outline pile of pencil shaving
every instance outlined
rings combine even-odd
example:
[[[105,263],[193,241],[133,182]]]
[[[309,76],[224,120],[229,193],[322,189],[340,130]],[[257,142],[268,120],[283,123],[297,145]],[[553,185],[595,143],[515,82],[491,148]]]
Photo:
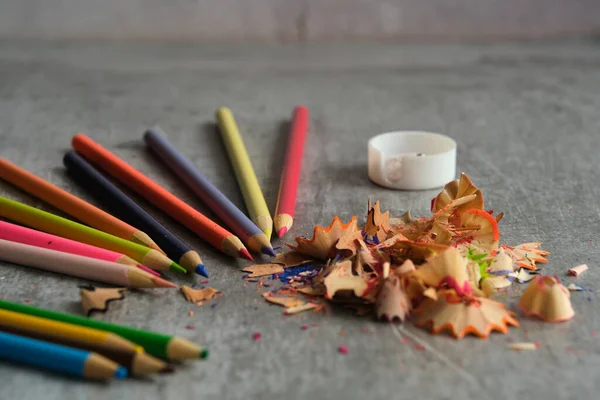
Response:
[[[493,211],[485,211],[483,194],[464,173],[460,178],[447,184],[441,193],[431,202],[432,217],[413,218],[408,212],[397,218],[391,218],[389,211],[381,212],[379,201],[369,206],[366,224],[360,229],[355,216],[345,225],[337,216],[327,228],[315,227],[313,237],[309,239],[297,237],[293,252],[278,256],[274,261],[294,259],[295,266],[310,261],[324,264],[319,274],[306,287],[295,287],[299,292],[322,296],[331,301],[354,305],[373,305],[378,318],[389,321],[403,320],[413,315],[417,326],[427,327],[433,334],[448,330],[458,339],[469,333],[485,339],[492,331],[507,332],[509,325],[519,326],[515,313],[507,310],[503,304],[490,298],[496,290],[509,286],[514,282],[530,282],[529,294],[557,292],[548,312],[528,312],[526,303],[520,306],[526,315],[534,315],[548,321],[569,320],[573,315],[567,290],[554,277],[552,282],[539,274],[536,264],[546,262],[549,253],[540,249],[540,243],[527,243],[512,247],[499,244],[500,234],[498,226],[503,214],[493,215]]]

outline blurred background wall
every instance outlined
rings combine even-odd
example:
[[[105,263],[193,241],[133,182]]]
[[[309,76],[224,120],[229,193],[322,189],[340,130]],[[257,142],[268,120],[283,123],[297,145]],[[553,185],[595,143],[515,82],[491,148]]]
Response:
[[[141,40],[221,42],[240,41],[291,42],[366,40],[405,40],[434,41],[481,40],[506,40],[568,36],[587,36],[600,34],[600,0],[0,0],[0,39],[16,38],[35,39],[101,40]]]

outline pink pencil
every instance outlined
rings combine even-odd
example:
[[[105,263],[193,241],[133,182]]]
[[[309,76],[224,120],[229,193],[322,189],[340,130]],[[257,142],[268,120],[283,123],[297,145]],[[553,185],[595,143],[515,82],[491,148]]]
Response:
[[[121,264],[135,266],[155,276],[161,277],[157,272],[137,263],[137,262],[129,257],[119,253],[89,245],[43,232],[38,231],[3,221],[0,221],[0,239],[40,247],[65,253],[73,254]]]

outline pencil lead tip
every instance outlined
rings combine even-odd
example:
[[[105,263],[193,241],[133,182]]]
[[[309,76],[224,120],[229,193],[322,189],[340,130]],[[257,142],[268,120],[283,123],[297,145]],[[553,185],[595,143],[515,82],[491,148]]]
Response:
[[[200,357],[201,359],[205,359],[208,358],[209,354],[209,353],[208,349],[202,349],[200,353]]]
[[[168,365],[157,371],[161,374],[172,373],[176,370],[174,368]]]
[[[209,277],[205,267],[203,264],[198,264],[195,269],[195,273],[205,277],[207,278]]]
[[[287,233],[288,229],[287,227],[283,227],[277,231],[277,233],[279,237],[280,238],[281,238]]]
[[[263,254],[268,255],[274,257],[276,255],[272,247],[269,247],[265,246],[264,248],[263,246],[261,250]]]
[[[170,269],[175,271],[180,272],[187,273],[187,270],[181,266],[174,262],[173,261],[170,265]]]
[[[127,377],[128,375],[128,371],[125,367],[121,366],[119,366],[114,373],[114,378],[117,379],[123,379]]]
[[[247,259],[251,261],[254,261],[252,256],[250,254],[246,248],[243,248],[239,250],[239,255],[243,258]]]

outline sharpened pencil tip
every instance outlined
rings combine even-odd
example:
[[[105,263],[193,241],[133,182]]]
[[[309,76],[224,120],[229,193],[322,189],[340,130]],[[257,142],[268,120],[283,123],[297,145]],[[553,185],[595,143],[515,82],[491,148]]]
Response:
[[[167,366],[163,368],[158,372],[161,374],[172,373],[176,370],[174,368],[170,366]]]
[[[175,284],[164,279],[156,277],[155,276],[152,280],[158,287],[169,288],[176,288],[179,287]]]
[[[278,237],[281,238],[287,233],[288,229],[287,227],[283,227],[277,231]]]
[[[119,380],[122,379],[127,378],[128,374],[128,370],[125,367],[119,366],[116,370],[114,374],[114,378]]]
[[[205,267],[203,264],[198,264],[195,269],[195,273],[205,277],[207,278],[209,277]]]
[[[202,349],[200,353],[200,357],[201,359],[205,359],[208,358],[209,354],[209,353],[208,349]]]
[[[268,255],[274,257],[276,255],[272,247],[269,247],[265,246],[264,248],[263,246],[261,250],[263,254]]]
[[[246,248],[243,248],[239,250],[239,255],[243,258],[247,259],[251,261],[254,261],[252,256],[250,254]]]
[[[173,261],[170,265],[170,269],[174,271],[180,272],[187,273],[187,270],[181,266],[174,262]]]

